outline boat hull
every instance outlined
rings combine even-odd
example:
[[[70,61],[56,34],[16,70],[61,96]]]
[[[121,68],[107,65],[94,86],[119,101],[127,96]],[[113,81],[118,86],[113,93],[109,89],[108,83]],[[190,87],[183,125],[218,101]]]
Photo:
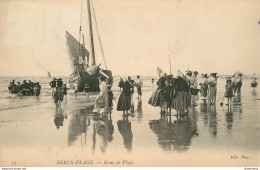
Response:
[[[70,75],[69,80],[70,87],[71,89],[75,89],[75,85],[77,84],[78,88],[78,92],[84,92],[85,88],[85,84],[87,83],[89,87],[89,92],[98,92],[100,91],[99,86],[99,77],[101,77],[102,76],[99,71],[95,72],[97,73],[93,75],[88,74],[86,71],[75,71],[74,73]],[[109,78],[108,82],[111,87],[113,83],[113,79],[112,74],[110,70],[102,70],[103,72],[108,73]]]

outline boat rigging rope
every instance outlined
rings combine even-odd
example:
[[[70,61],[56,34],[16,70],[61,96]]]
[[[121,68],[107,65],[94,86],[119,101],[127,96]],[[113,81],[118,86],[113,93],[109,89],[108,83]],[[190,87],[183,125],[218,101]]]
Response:
[[[101,50],[104,63],[105,67],[106,71],[107,70],[107,66],[105,58],[103,49],[100,37],[98,28],[97,23],[97,22],[94,9],[92,1],[90,0],[91,1],[91,5],[92,9],[95,22],[95,24],[97,32],[98,37]]]

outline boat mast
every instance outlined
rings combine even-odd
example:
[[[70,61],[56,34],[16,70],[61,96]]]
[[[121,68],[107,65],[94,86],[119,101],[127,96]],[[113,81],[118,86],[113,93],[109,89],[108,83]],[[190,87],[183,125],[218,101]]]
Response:
[[[106,71],[107,70],[107,66],[105,58],[103,49],[100,36],[99,32],[96,18],[95,13],[93,2],[91,0],[91,4],[93,12],[93,13],[95,24],[96,29],[98,38],[99,39],[99,43],[101,50],[104,63],[105,67]]]
[[[90,1],[88,0],[87,3],[88,3],[88,7],[89,21],[90,38],[90,42],[92,57],[92,65],[94,66],[96,65],[95,58],[94,44],[93,37],[92,22],[91,16]]]
[[[80,20],[79,34],[79,57],[81,57],[82,57],[82,60],[83,58],[83,56],[81,56],[81,46],[80,42],[81,38],[81,27],[82,13],[82,0],[81,3],[81,7]],[[79,64],[80,59],[78,57],[78,61],[77,61]]]

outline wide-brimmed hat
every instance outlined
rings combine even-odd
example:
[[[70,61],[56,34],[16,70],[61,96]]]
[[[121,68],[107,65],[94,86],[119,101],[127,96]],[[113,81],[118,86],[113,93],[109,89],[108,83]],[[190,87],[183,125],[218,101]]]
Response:
[[[217,78],[217,74],[219,73],[211,73],[210,76],[212,76],[216,78]]]
[[[203,74],[204,79],[205,78],[208,78],[208,75],[207,74]]]
[[[194,71],[193,74],[198,75],[198,72],[196,71]]]
[[[192,72],[188,70],[186,71],[186,75],[191,76],[192,74]]]

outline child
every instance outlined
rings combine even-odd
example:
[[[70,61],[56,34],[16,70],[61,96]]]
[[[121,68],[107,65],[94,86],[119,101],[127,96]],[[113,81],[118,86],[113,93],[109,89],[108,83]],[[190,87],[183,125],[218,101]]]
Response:
[[[233,98],[233,94],[232,83],[231,77],[229,78],[227,78],[226,84],[225,89],[226,87],[225,96],[228,100],[228,104],[230,104],[231,99]]]

